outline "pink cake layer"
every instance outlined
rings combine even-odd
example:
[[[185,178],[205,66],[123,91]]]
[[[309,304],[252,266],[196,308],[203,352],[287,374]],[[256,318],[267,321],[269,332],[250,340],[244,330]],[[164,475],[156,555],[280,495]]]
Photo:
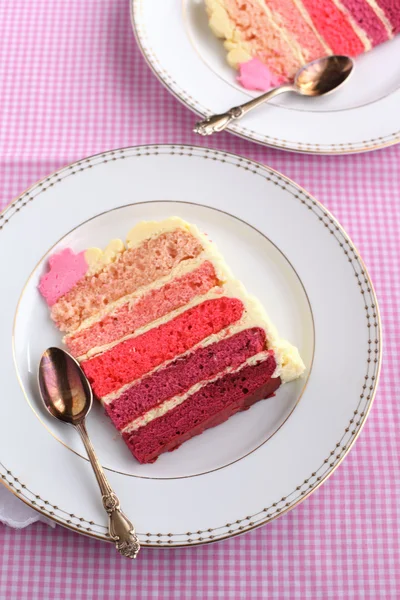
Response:
[[[244,310],[243,302],[235,298],[222,297],[206,301],[182,313],[173,319],[136,337],[125,340],[103,353],[81,363],[82,367],[92,386],[95,394],[100,398],[141,377],[159,365],[184,353],[207,337],[224,329],[241,318]]]
[[[184,442],[212,427],[222,423],[239,411],[249,408],[252,404],[273,394],[281,383],[279,378],[271,379],[276,367],[275,358],[271,354],[267,359],[253,366],[245,367],[235,374],[229,374],[222,377],[217,381],[209,383],[191,396],[180,405],[146,425],[131,433],[123,433],[124,440],[137,460],[142,463],[154,462],[161,453],[175,449]]]
[[[202,247],[196,238],[187,231],[179,229],[161,234],[155,238],[147,239],[137,247],[124,251],[116,262],[108,265],[99,273],[92,276],[83,277],[77,285],[55,303],[52,308],[51,314],[53,319],[61,331],[70,331],[76,329],[84,319],[92,316],[109,304],[166,275],[177,265],[184,260],[197,257],[202,252]]]
[[[66,337],[65,342],[71,353],[75,356],[83,355],[93,348],[109,344],[162,317],[170,312],[187,304],[195,297],[205,294],[211,289],[219,284],[213,265],[209,261],[205,261],[197,268],[191,272],[175,279],[160,288],[150,291],[136,300],[128,301],[123,305],[89,327],[70,336]]]
[[[225,6],[229,16],[235,25],[235,28],[239,31],[244,42],[249,43],[252,49],[253,56],[257,56],[261,61],[269,67],[274,74],[281,76],[291,76],[295,74],[300,65],[299,59],[294,54],[288,42],[284,39],[279,31],[271,25],[269,18],[265,11],[256,0],[225,0]]]
[[[392,24],[393,28],[395,34],[400,33],[400,4],[399,0],[377,0],[377,4],[384,10],[386,16]]]
[[[354,19],[358,24],[366,33],[372,44],[374,46],[387,40],[388,38],[388,34],[381,20],[377,16],[374,10],[366,0],[340,0],[344,6],[352,15]]]
[[[274,15],[278,15],[285,28],[299,44],[303,51],[303,54],[307,62],[322,56],[326,53],[325,49],[309,24],[305,20],[292,0],[263,0]]]
[[[199,348],[187,355],[174,361],[166,367],[159,370],[130,387],[117,398],[105,406],[106,411],[119,431],[127,426],[130,422],[166,400],[185,393],[196,383],[212,378],[229,367],[236,368],[249,358],[265,349],[265,331],[260,328],[251,328],[203,348]]]
[[[351,56],[356,56],[365,50],[364,46],[360,39],[355,32],[348,18],[335,4],[332,0],[302,0],[303,4],[309,13],[316,28],[326,41],[332,50],[334,54],[341,54]]]

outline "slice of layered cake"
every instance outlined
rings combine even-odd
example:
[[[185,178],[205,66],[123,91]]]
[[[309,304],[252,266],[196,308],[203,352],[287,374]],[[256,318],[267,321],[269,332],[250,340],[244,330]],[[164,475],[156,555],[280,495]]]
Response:
[[[205,0],[210,26],[216,36],[223,39],[229,64],[240,72],[238,79],[244,88],[264,91],[292,79],[300,66],[323,56],[334,54],[354,57],[391,38],[400,31],[400,0]]]
[[[51,316],[59,329],[66,333],[64,341],[68,349],[79,361],[91,384],[94,392],[137,460],[142,463],[152,462],[163,452],[175,449],[188,439],[227,420],[230,416],[275,393],[280,385],[300,376],[305,368],[296,348],[280,338],[258,301],[247,294],[242,284],[234,278],[214,244],[194,226],[176,217],[159,222],[141,222],[130,231],[125,245],[121,240],[113,240],[104,251],[93,248],[75,255],[68,247],[50,258],[48,272],[41,278],[39,289],[51,308]]]

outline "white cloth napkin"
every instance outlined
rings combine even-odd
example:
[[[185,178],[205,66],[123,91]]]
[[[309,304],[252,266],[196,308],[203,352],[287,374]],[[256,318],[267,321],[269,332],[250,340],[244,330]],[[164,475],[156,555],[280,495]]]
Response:
[[[39,521],[43,522],[55,528],[55,523],[44,517],[38,512],[32,509],[15,496],[4,486],[0,484],[0,522],[14,528],[20,529]]]

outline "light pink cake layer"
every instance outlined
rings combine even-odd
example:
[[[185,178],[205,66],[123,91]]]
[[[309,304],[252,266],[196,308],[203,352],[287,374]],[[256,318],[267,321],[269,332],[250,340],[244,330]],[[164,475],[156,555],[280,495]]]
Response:
[[[335,4],[332,0],[302,0],[312,19],[314,24],[319,32],[327,42],[334,54],[356,56],[365,50],[364,46],[360,39],[355,32],[348,18]]]
[[[193,271],[168,283],[160,288],[152,290],[145,294],[135,301],[128,301],[123,305],[89,327],[65,339],[66,346],[74,356],[80,356],[87,353],[90,349],[108,344],[134,332],[139,328],[144,326],[189,303],[194,297],[203,295],[219,283],[213,265],[207,260]]]
[[[265,4],[269,7],[274,15],[279,15],[285,28],[301,46],[304,56],[307,62],[327,54],[325,49],[309,24],[305,20],[296,6],[293,0],[264,0]]]
[[[197,257],[203,249],[200,243],[192,234],[182,229],[176,229],[169,232],[164,233],[157,237],[145,240],[140,246],[124,251],[116,262],[108,265],[100,273],[82,278],[74,288],[56,302],[52,308],[51,316],[61,331],[72,331],[78,327],[83,320],[94,315],[110,303],[136,291],[141,287],[147,285],[168,274],[172,268],[184,260]]]

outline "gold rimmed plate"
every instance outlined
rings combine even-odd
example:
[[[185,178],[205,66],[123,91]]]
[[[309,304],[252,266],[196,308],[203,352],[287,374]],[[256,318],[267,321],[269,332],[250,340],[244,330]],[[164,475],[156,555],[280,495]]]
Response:
[[[243,138],[266,145],[297,152],[324,154],[341,154],[363,152],[388,146],[400,142],[400,65],[398,58],[400,51],[400,35],[357,58],[354,72],[346,85],[332,95],[320,98],[303,98],[288,94],[275,99],[228,127],[229,131]],[[204,0],[165,0],[161,3],[156,0],[130,0],[132,23],[139,47],[153,72],[176,97],[200,116],[224,113],[229,107],[241,105],[258,93],[248,92],[236,82],[236,72],[226,63],[226,52],[221,41],[214,36],[208,26]],[[194,115],[193,123],[198,120]]]
[[[151,146],[118,150],[92,157],[65,168],[32,187],[6,210],[0,219],[0,248],[12,250],[0,276],[8,281],[8,292],[0,318],[3,332],[0,371],[2,378],[0,441],[0,475],[4,483],[30,505],[64,525],[107,540],[106,524],[90,470],[77,438],[41,411],[36,385],[37,364],[43,348],[62,343],[37,290],[37,282],[46,265],[48,255],[66,245],[77,251],[92,246],[104,246],[112,237],[123,237],[135,222],[177,215],[200,226],[214,240],[247,288],[261,299],[283,336],[292,340],[300,349],[308,370],[304,379],[282,387],[275,398],[256,404],[252,409],[186,443],[179,450],[162,456],[152,465],[138,465],[98,406],[87,425],[111,482],[136,524],[142,545],[185,546],[223,539],[268,522],[298,504],[320,485],[338,465],[358,435],[371,406],[378,379],[381,346],[378,310],[371,282],[356,249],[332,216],[304,190],[273,170],[236,156],[188,146]]]

